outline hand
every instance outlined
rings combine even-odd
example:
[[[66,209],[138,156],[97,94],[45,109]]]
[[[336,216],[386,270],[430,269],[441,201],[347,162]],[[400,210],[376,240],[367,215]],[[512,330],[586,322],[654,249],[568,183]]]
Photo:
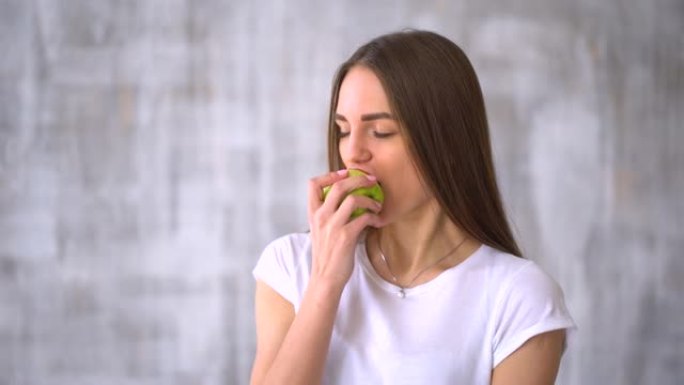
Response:
[[[367,226],[380,227],[380,221],[377,214],[381,209],[382,205],[369,197],[348,194],[355,189],[362,187],[370,187],[378,181],[372,176],[359,176],[349,177],[346,169],[313,178],[309,181],[308,202],[308,218],[311,231],[312,245],[312,263],[311,282],[323,282],[341,290],[349,279],[353,270],[355,248],[361,233]],[[352,213],[356,208],[367,208],[367,212],[353,219],[349,219]],[[323,190],[324,186],[332,186],[324,202],[323,200]]]

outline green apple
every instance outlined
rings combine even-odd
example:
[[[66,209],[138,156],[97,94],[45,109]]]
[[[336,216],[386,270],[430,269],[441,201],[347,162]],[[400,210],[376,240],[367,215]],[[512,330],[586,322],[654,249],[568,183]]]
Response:
[[[384,203],[384,193],[381,187],[377,182],[373,185],[368,187],[363,187],[352,190],[350,194],[357,195],[361,195],[369,197],[380,203]],[[348,174],[350,176],[364,176],[368,174],[360,170],[356,169],[349,169]],[[364,208],[357,208],[352,212],[351,217],[352,219],[357,217],[361,215],[368,210]],[[325,199],[332,186],[327,186],[323,188],[323,199]]]

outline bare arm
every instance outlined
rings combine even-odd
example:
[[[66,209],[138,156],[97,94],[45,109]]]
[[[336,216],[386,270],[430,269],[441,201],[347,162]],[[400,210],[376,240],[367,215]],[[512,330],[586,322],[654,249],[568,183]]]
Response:
[[[270,287],[261,281],[257,281],[256,285],[255,302],[255,314],[257,338],[257,348],[252,371],[251,384],[262,384],[266,370],[271,366],[294,319],[295,315],[293,305]]]
[[[256,294],[257,351],[252,374],[252,384],[317,384],[321,380],[341,291],[327,290],[321,284],[317,287],[311,286],[307,291],[300,310],[296,316],[290,303],[262,282],[258,282]]]
[[[557,330],[537,335],[529,340],[494,368],[492,378],[491,385],[554,385],[559,367],[565,336],[565,330]]]

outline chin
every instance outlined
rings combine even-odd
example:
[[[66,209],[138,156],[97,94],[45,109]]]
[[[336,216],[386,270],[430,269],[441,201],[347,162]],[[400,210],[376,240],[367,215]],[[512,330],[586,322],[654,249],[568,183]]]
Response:
[[[384,207],[378,215],[379,218],[383,226],[387,225],[388,224],[393,221],[393,217],[392,212],[387,210]]]

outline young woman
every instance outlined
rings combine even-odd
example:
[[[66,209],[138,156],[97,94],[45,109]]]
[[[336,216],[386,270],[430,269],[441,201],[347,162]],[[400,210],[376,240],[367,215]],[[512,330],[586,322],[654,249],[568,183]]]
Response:
[[[409,31],[380,36],[361,47],[338,70],[333,85],[329,123],[329,161],[331,172],[309,180],[308,216],[311,232],[285,236],[272,242],[264,251],[253,273],[257,279],[256,300],[257,351],[252,374],[252,384],[466,384],[471,385],[554,384],[565,343],[566,329],[574,327],[559,286],[533,262],[522,258],[506,219],[496,181],[483,98],[475,72],[464,53],[450,40],[431,32]],[[379,183],[385,194],[384,204],[349,192]],[[349,169],[363,170],[368,176],[349,176]],[[368,211],[354,218],[351,213],[360,207]],[[322,190],[331,185],[325,199]]]

